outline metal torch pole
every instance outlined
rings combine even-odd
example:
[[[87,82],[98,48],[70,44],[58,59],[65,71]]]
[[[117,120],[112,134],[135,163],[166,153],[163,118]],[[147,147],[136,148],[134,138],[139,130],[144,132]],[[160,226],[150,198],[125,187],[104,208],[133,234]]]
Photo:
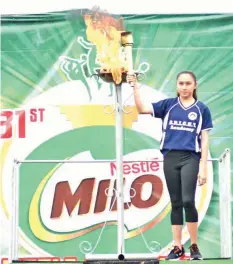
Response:
[[[122,98],[122,89],[121,85],[122,84],[118,85],[115,84],[115,95],[116,117],[115,132],[116,142],[115,140],[116,148],[116,168],[117,168],[116,172],[117,180],[116,178],[117,184],[117,220],[118,224],[117,229],[118,252],[119,256],[124,254],[124,200],[123,179],[123,125],[122,118],[123,120]]]

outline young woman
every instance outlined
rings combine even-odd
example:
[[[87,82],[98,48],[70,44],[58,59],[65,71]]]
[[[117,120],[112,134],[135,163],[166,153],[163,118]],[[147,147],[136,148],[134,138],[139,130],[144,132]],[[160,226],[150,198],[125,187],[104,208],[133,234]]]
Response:
[[[203,259],[197,245],[198,213],[195,204],[195,195],[197,182],[201,185],[205,184],[207,180],[208,133],[208,131],[213,128],[210,111],[207,106],[203,103],[197,100],[197,92],[196,94],[197,84],[196,77],[193,72],[187,71],[182,71],[177,76],[177,97],[166,99],[153,103],[143,102],[140,94],[140,90],[138,86],[134,75],[129,75],[126,80],[133,86],[135,103],[139,113],[144,114],[150,114],[157,118],[162,118],[162,136],[160,149],[164,157],[164,172],[172,206],[171,215],[171,221],[174,243],[174,247],[166,258],[169,260],[174,260],[179,258],[185,253],[183,245],[181,243],[182,238],[183,214],[183,208],[185,211],[185,218],[190,236],[191,243],[190,250],[190,259]]]

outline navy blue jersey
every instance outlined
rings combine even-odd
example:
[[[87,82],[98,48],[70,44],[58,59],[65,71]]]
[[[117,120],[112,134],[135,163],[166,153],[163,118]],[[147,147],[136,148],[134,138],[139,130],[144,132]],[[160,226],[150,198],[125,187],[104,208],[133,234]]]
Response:
[[[163,122],[162,129],[162,136],[160,148],[162,153],[165,154],[170,150],[184,150],[191,151],[195,153],[200,157],[201,147],[201,130],[209,130],[213,128],[211,116],[210,112],[207,106],[201,102],[197,100],[195,103],[188,107],[184,107],[180,101],[179,97],[175,98],[165,99],[155,103],[152,103],[153,109],[153,116],[157,118],[161,118]]]

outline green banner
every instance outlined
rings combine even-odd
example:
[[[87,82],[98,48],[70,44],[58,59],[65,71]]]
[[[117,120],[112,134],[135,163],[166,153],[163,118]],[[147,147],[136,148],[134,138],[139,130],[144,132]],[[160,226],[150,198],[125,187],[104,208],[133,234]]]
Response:
[[[60,257],[73,256],[83,259],[86,253],[117,253],[117,211],[115,194],[106,193],[106,189],[111,190],[116,184],[116,164],[112,162],[102,164],[94,163],[95,160],[115,160],[115,115],[114,111],[115,97],[113,84],[104,82],[93,75],[100,66],[96,54],[96,47],[87,40],[84,10],[37,15],[3,16],[1,20],[2,25],[1,84],[1,171],[0,179],[1,203],[0,209],[1,217],[1,255],[9,255],[10,230],[9,221],[11,213],[11,179],[13,159],[61,160],[68,159],[92,161],[92,164],[30,163],[22,163],[19,172],[19,214],[20,256],[56,256]],[[197,94],[199,100],[205,103],[211,111],[214,128],[210,133],[210,158],[217,158],[228,148],[233,149],[233,15],[210,14],[212,15],[132,15],[122,16],[125,30],[132,32],[134,40],[133,51],[133,63],[135,70],[143,73],[144,79],[140,80],[141,89],[148,100],[155,101],[176,95],[176,75],[182,70],[191,70],[196,74],[198,82]],[[142,116],[137,113],[132,94],[132,88],[122,83],[124,110],[123,122],[124,152],[124,160],[143,160],[140,162],[124,163],[125,193],[125,247],[127,253],[143,253],[158,252],[162,256],[166,255],[173,243],[170,225],[170,204],[160,160],[162,156],[159,150],[159,143],[161,135],[160,121],[149,116]],[[204,257],[220,257],[220,227],[218,162],[213,161],[208,164],[208,181],[205,186],[197,188],[196,205],[199,212],[199,246]],[[187,253],[190,244],[186,225],[183,231],[183,242]],[[137,190],[136,194],[132,195],[132,188]],[[157,194],[155,199],[153,193]]]

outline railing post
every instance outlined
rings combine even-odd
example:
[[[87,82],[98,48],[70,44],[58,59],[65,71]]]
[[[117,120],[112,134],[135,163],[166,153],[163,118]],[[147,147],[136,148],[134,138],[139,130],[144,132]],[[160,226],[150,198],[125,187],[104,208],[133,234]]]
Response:
[[[220,235],[221,253],[221,257],[224,258],[232,258],[232,233],[231,210],[231,166],[230,153],[230,149],[226,149],[219,159],[219,195],[219,201],[220,223]]]

